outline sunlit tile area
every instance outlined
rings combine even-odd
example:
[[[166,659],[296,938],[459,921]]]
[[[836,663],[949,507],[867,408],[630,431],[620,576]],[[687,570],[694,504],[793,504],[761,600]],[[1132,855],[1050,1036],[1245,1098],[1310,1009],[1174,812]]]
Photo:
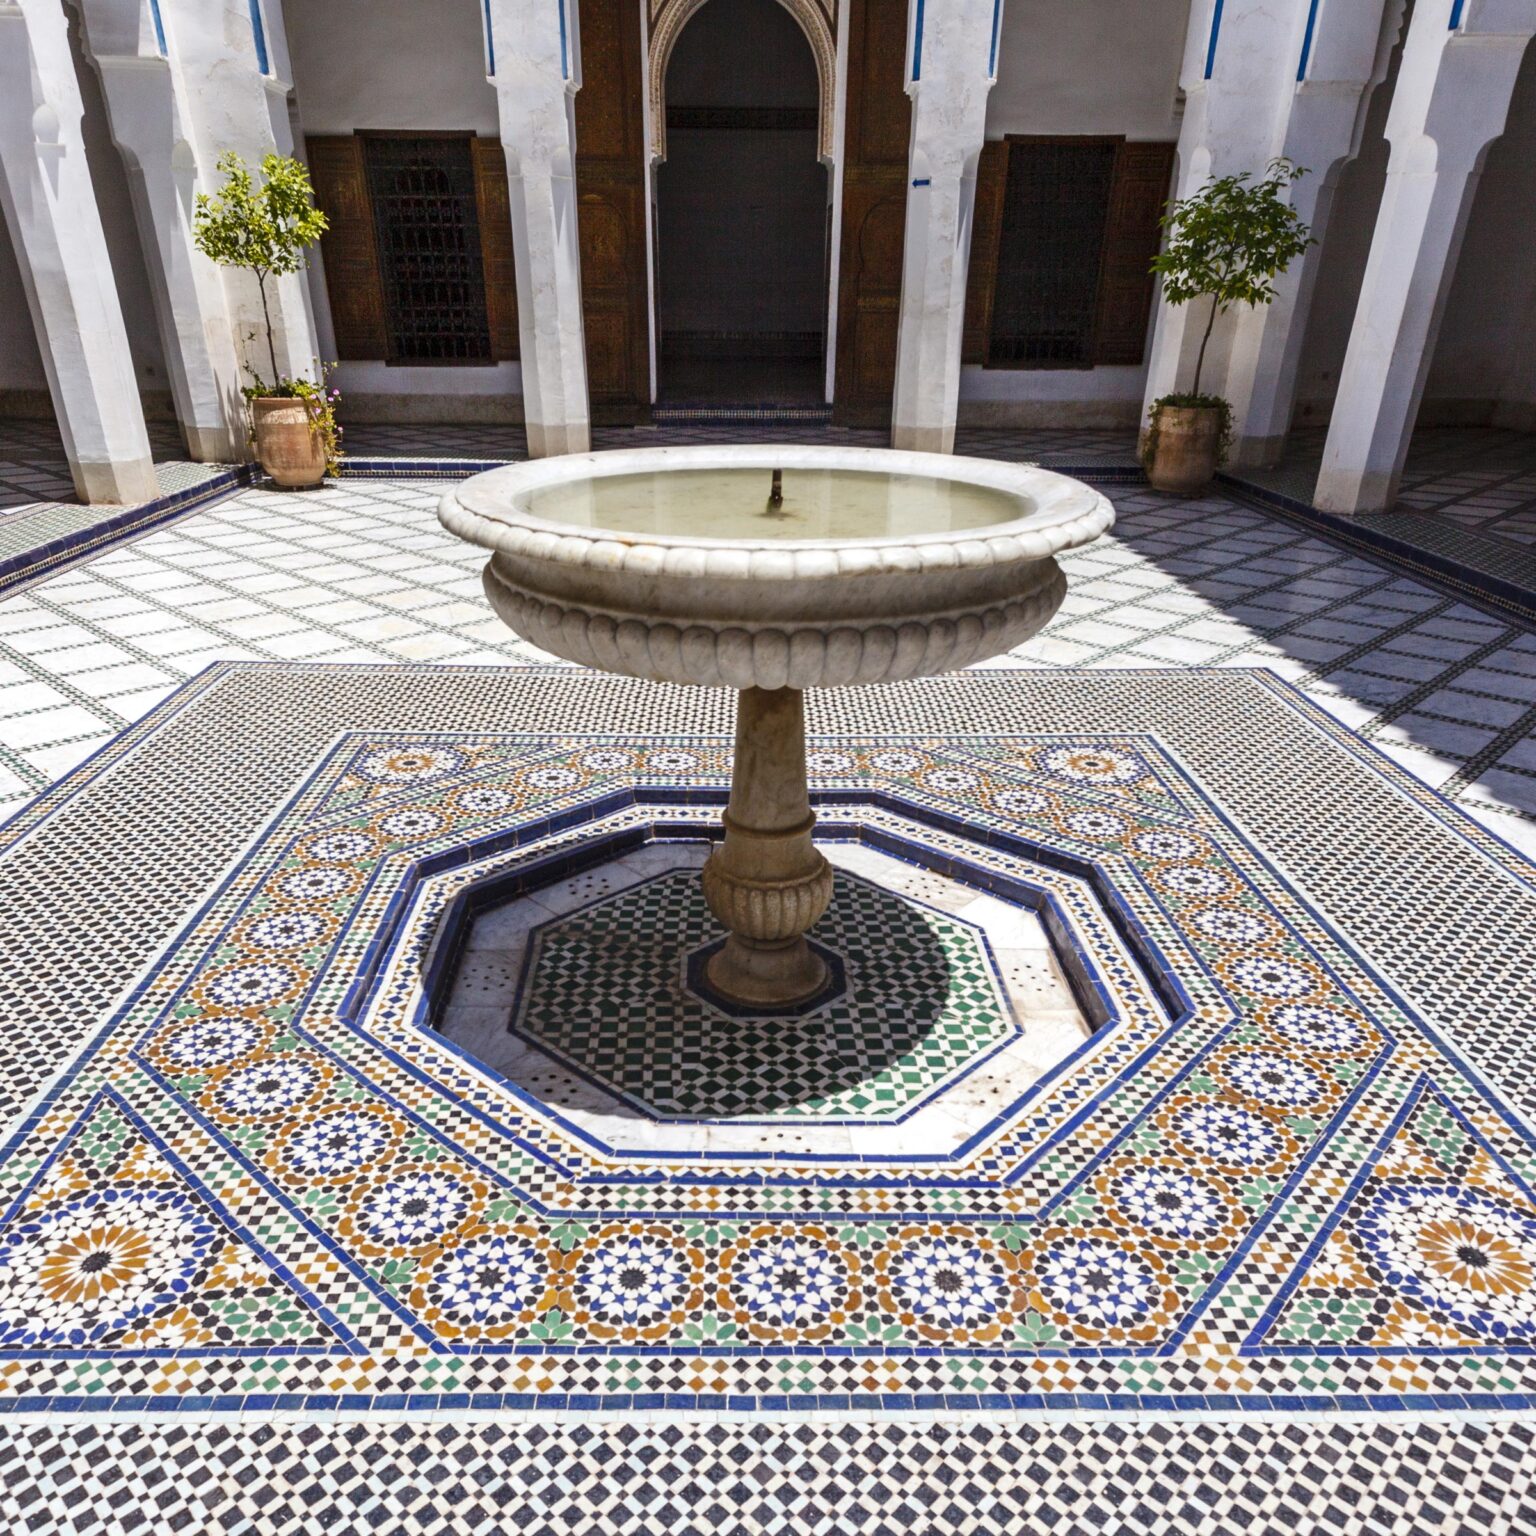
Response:
[[[476,552],[445,534],[432,516],[442,485],[426,481],[343,481],[309,494],[247,489],[179,525],[132,542],[0,604],[0,783],[13,806],[93,751],[182,681],[214,660],[427,661],[480,665],[534,658],[483,605]],[[1114,486],[1117,527],[1100,545],[1065,557],[1070,594],[1048,634],[1017,658],[1029,666],[1264,666],[1293,682],[1346,725],[1510,840],[1529,849],[1536,806],[1536,640],[1527,629],[1220,495],[1177,502],[1138,487]],[[1011,456],[1067,457],[1091,447],[990,436],[974,445]]]

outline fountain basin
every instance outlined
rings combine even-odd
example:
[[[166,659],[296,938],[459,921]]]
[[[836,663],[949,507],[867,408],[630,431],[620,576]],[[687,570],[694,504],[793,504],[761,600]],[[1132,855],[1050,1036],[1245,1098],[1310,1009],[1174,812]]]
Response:
[[[498,468],[470,479],[444,495],[438,517],[452,533],[492,551],[483,580],[493,608],[514,631],[552,654],[603,670],[681,684],[776,689],[870,684],[953,670],[1011,649],[1041,629],[1063,597],[1066,584],[1053,556],[1102,534],[1114,520],[1109,501],[1079,481],[1030,466],[948,456],[856,448],[765,445],[645,449],[552,458]],[[783,470],[784,503],[769,510],[773,470]]]
[[[448,530],[491,551],[483,582],[494,609],[513,630],[544,650],[595,668],[659,681],[738,689],[736,741],[723,841],[700,872],[705,901],[728,935],[706,963],[701,984],[727,1005],[780,1013],[819,996],[829,979],[827,964],[804,936],[828,908],[834,879],[826,859],[814,846],[805,761],[804,689],[877,683],[953,670],[1013,648],[1038,631],[1061,604],[1067,583],[1053,556],[1097,537],[1114,521],[1109,501],[1078,481],[1033,467],[947,456],[865,449],[766,445],[654,449],[559,457],[499,468],[474,477],[443,496],[438,517]]]

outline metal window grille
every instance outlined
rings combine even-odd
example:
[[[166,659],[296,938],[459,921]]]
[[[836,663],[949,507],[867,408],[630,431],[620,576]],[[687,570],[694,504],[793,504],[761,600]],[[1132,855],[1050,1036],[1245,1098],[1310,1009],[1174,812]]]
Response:
[[[1041,367],[1084,367],[1092,365],[1097,292],[1115,157],[1113,141],[1010,143],[988,357],[990,362]]]
[[[437,363],[491,361],[491,350],[471,148],[468,138],[379,138],[366,140],[366,162],[383,290],[391,361]]]

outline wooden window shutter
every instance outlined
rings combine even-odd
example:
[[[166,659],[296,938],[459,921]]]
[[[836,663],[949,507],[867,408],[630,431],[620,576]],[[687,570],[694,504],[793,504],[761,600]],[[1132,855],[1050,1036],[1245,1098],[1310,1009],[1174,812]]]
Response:
[[[1160,220],[1169,191],[1175,148],[1174,143],[1123,142],[1117,146],[1097,293],[1094,362],[1100,364],[1140,365],[1144,357],[1154,285],[1148,266],[1160,247]]]
[[[487,312],[492,356],[495,361],[517,360],[520,353],[515,264],[506,163],[503,148],[497,139],[475,137],[472,147]]]
[[[354,136],[310,136],[306,142],[307,157],[317,205],[330,224],[320,242],[338,360],[383,360],[388,355],[384,297],[362,141]]]
[[[986,363],[1008,163],[1007,141],[987,141],[981,151],[977,169],[961,360],[965,363]]]

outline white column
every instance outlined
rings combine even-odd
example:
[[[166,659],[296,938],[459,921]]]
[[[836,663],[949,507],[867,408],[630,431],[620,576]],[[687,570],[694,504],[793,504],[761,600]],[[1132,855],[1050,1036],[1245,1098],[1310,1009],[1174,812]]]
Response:
[[[221,180],[215,162],[224,151],[235,150],[255,172],[268,153],[291,155],[294,148],[288,110],[290,78],[280,4],[267,0],[258,9],[260,37],[249,0],[157,0],[186,115],[185,129],[198,190],[216,191]],[[315,377],[318,345],[302,272],[266,282],[278,372],[291,377]],[[244,366],[265,378],[272,370],[258,285],[251,273],[226,267],[219,271],[235,345]]]
[[[1176,199],[1190,196],[1214,178],[1263,166],[1272,155],[1273,129],[1278,113],[1280,58],[1291,52],[1292,20],[1285,7],[1266,7],[1264,0],[1192,0],[1180,77],[1185,103],[1177,154]],[[1195,356],[1208,309],[1201,300],[1177,306],[1166,303],[1159,291],[1150,350],[1145,404],[1165,394],[1192,387]],[[1208,352],[1202,389],[1214,389],[1226,337],[1217,333]]]
[[[1000,21],[1000,0],[913,0],[912,125],[892,433],[893,447],[949,453],[953,448],[961,367],[960,361],[977,163],[985,138],[986,101],[994,79],[994,45]]]
[[[194,460],[229,463],[247,457],[240,370],[220,274],[193,244],[191,218],[197,189],[195,156],[189,140],[182,84],[173,62],[162,53],[147,0],[81,0],[87,50],[101,78],[110,127],[125,164],[177,412]]]
[[[1326,221],[1338,170],[1357,147],[1365,86],[1384,69],[1392,38],[1383,39],[1383,8],[1401,9],[1403,0],[1298,0],[1281,6],[1267,0],[1194,0],[1180,77],[1187,101],[1179,140],[1177,198],[1189,197],[1213,179],[1246,172],[1257,179],[1274,158],[1287,155],[1310,171],[1289,193],[1299,215],[1318,230]],[[1278,450],[1288,424],[1307,309],[1317,272],[1317,247],[1293,263],[1270,307],[1232,309],[1216,324],[1201,380],[1202,392],[1224,394],[1234,409],[1234,461],[1259,462]],[[1159,295],[1144,403],[1192,386],[1195,357],[1209,312],[1207,300],[1172,306]]]
[[[507,165],[518,299],[522,385],[529,453],[534,457],[586,451],[590,445],[590,422],[578,246],[573,97],[579,83],[575,0],[490,0],[491,44],[502,141]]]
[[[1394,502],[1478,177],[1487,148],[1503,129],[1521,57],[1536,27],[1535,0],[1416,0],[1385,132],[1391,147],[1387,177],[1315,493],[1315,505],[1335,512],[1352,513],[1386,509]]]
[[[26,0],[25,4],[0,2],[0,200],[18,260],[61,434],[78,496],[89,502],[138,503],[159,495],[125,327],[82,138],[83,109],[63,9],[52,0]]]
[[[1294,409],[1300,358],[1334,196],[1345,165],[1358,153],[1372,88],[1383,80],[1401,26],[1405,0],[1316,0],[1311,32],[1303,35],[1303,54],[1274,152],[1309,170],[1290,190],[1288,200],[1317,242],[1275,281],[1276,295],[1271,304],[1235,310],[1229,359],[1223,391],[1233,410],[1235,431],[1230,460],[1235,466],[1277,464],[1283,452]]]

